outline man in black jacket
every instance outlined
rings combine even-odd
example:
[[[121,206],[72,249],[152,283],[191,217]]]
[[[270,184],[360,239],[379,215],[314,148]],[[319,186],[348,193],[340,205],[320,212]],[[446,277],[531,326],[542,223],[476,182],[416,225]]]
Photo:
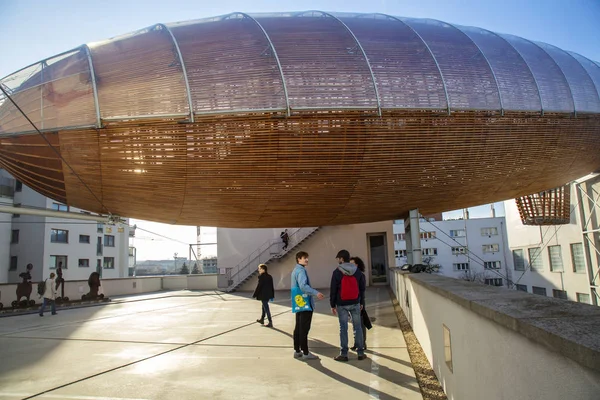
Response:
[[[257,286],[253,295],[253,297],[262,302],[262,316],[256,321],[261,324],[264,324],[265,314],[269,321],[266,327],[273,327],[271,314],[269,307],[269,301],[274,298],[274,288],[272,276],[268,274],[268,267],[264,264],[259,264],[258,269],[259,273]]]
[[[333,314],[338,316],[340,327],[340,335],[341,349],[340,354],[333,359],[339,361],[348,361],[348,322],[349,316],[351,316],[354,329],[356,333],[356,342],[358,357],[359,361],[365,359],[363,336],[361,326],[361,311],[364,307],[365,284],[365,276],[355,265],[349,262],[350,256],[348,250],[340,250],[336,257],[339,265],[334,271],[332,275],[330,290],[330,303]]]

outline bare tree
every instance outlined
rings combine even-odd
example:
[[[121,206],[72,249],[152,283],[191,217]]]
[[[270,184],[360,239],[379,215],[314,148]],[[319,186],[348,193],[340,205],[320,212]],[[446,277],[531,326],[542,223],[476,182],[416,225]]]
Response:
[[[467,281],[480,283],[484,284],[486,279],[487,275],[485,271],[473,271],[469,269],[470,270],[464,270],[460,278]]]

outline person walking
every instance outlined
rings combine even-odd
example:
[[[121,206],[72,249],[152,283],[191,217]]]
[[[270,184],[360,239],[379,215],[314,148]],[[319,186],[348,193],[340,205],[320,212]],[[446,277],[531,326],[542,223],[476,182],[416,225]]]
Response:
[[[340,354],[334,358],[335,361],[348,362],[348,319],[351,317],[354,330],[355,330],[358,360],[365,360],[363,337],[361,325],[361,311],[364,307],[365,281],[365,277],[355,264],[350,263],[350,253],[346,250],[340,250],[336,256],[338,263],[338,267],[333,271],[330,288],[330,305],[333,314],[338,316],[340,327]]]
[[[361,311],[361,323],[363,335],[363,349],[367,351],[367,343],[366,345],[367,337],[367,330],[372,328],[372,321],[369,317],[366,310],[366,303],[367,302],[363,301],[363,307]],[[360,257],[355,256],[350,258],[350,263],[351,263],[357,266],[358,270],[365,274],[365,265],[363,261]],[[356,351],[357,349],[356,335],[356,331],[354,329],[354,344],[351,350]],[[366,282],[366,276],[365,279]]]
[[[51,311],[52,315],[56,315],[56,308],[55,304],[56,294],[55,277],[55,273],[51,273],[50,278],[45,281],[45,291],[44,291],[42,304],[39,312],[39,316],[43,317],[44,309],[48,301],[51,306]]]
[[[296,265],[292,273],[291,278],[292,310],[296,318],[293,337],[294,351],[294,358],[301,359],[306,361],[319,359],[319,357],[309,352],[308,345],[308,335],[310,330],[313,315],[314,305],[313,295],[320,300],[324,299],[324,295],[311,287],[306,268],[309,256],[307,252],[301,251],[296,254]]]
[[[287,250],[289,239],[288,231],[286,228],[282,233],[281,231],[280,238],[281,238],[283,243],[283,247],[282,249],[283,251]]]
[[[252,297],[262,302],[262,312],[261,317],[256,321],[262,325],[266,316],[268,320],[266,327],[273,327],[269,305],[269,301],[274,298],[274,288],[272,276],[268,274],[268,267],[264,264],[259,264],[258,269],[259,273],[257,286]]]

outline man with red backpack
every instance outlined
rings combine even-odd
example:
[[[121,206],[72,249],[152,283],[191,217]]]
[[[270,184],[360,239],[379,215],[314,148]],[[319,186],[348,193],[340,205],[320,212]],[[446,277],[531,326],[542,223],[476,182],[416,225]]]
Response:
[[[333,314],[338,316],[340,327],[340,336],[341,348],[340,355],[333,357],[335,361],[348,362],[348,321],[350,317],[356,332],[356,343],[358,356],[358,360],[364,360],[366,357],[364,353],[364,343],[361,325],[361,311],[364,306],[365,284],[365,277],[355,264],[350,263],[350,253],[346,250],[340,250],[336,257],[339,265],[334,271],[332,275],[330,290],[330,303]]]

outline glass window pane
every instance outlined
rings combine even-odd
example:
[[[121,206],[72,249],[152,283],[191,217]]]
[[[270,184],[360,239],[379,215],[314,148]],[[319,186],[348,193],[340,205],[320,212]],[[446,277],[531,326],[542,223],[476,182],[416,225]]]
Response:
[[[574,243],[570,245],[571,249],[571,254],[573,269],[573,271],[577,273],[581,273],[585,272],[585,260],[583,248],[583,243]]]
[[[541,249],[539,248],[530,248],[529,250],[528,248],[529,257],[529,261],[530,267],[532,271],[539,270],[543,270],[543,263],[541,253]]]
[[[549,246],[548,249],[549,250],[550,266],[551,271],[556,271],[560,272],[564,271],[563,267],[561,247],[559,246]]]

